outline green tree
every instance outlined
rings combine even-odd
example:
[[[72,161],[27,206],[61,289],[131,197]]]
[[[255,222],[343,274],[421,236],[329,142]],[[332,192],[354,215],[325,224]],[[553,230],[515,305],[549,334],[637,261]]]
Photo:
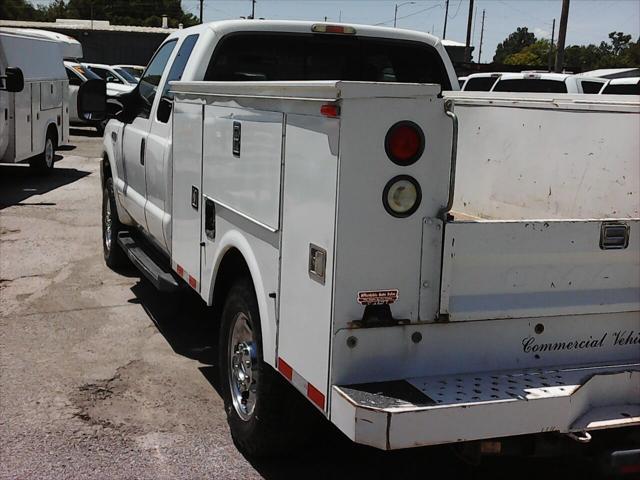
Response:
[[[539,67],[548,65],[548,57],[551,46],[549,41],[545,39],[541,39],[524,48],[519,52],[508,55],[504,60],[503,63],[509,65],[516,65],[537,66]]]
[[[183,11],[180,0],[55,0],[53,3],[36,8],[25,0],[0,0],[0,19],[54,21],[58,18],[108,20],[113,24],[126,25],[161,26],[162,15],[168,15],[169,27],[177,27],[181,23],[186,27],[200,23],[194,15]]]
[[[30,3],[25,0],[2,0],[0,3],[0,19],[11,20],[33,20],[37,18],[38,12]]]
[[[602,68],[611,68],[640,67],[640,39],[636,42],[631,41],[632,36],[621,32],[612,32],[608,34],[609,42],[602,41],[599,46],[592,44],[581,46],[576,45],[568,46],[565,50],[565,64],[568,69],[592,70]]]
[[[516,31],[512,33],[502,42],[498,44],[493,60],[496,63],[503,63],[507,56],[520,52],[525,48],[535,43],[537,41],[534,33],[528,31],[528,27],[518,27]]]

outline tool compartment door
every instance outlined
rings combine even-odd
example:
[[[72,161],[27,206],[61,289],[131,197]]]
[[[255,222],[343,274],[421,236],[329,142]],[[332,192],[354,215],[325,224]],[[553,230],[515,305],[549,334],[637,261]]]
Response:
[[[199,291],[200,285],[200,276],[201,190],[203,105],[185,102],[175,102],[173,116],[173,151],[172,158],[173,162],[172,181],[172,225],[171,248],[172,265],[179,275],[188,282],[191,287]]]
[[[625,312],[640,310],[640,277],[638,273],[640,265],[640,221],[636,219],[616,221],[499,221],[453,222],[446,225],[444,242],[440,313],[448,316],[451,321]],[[613,237],[626,232],[627,241]]]

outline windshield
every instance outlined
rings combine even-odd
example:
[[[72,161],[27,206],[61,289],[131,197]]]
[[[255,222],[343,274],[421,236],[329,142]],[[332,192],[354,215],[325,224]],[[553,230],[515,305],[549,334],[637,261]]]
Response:
[[[296,34],[280,33],[236,33],[224,38],[212,57],[204,79],[211,81],[248,81],[344,80],[382,82],[430,83],[440,84],[443,89],[451,89],[449,78],[441,58],[436,49],[429,45],[421,42],[341,35]]]
[[[125,70],[121,68],[114,68],[114,71],[120,75],[122,77],[129,83],[133,84],[137,84],[139,79],[135,77]]]

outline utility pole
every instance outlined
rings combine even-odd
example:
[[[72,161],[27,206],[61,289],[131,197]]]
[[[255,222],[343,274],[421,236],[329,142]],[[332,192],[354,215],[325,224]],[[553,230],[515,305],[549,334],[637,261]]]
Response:
[[[413,4],[417,3],[414,1],[408,1],[398,4],[397,3],[395,4],[394,15],[394,21],[393,25],[395,29],[396,28],[397,22],[397,13],[399,8],[405,5]]]
[[[199,13],[200,11],[200,24],[204,23],[203,22],[203,4],[204,0],[199,0],[200,8]]]
[[[251,14],[249,18],[252,19],[256,18],[255,17],[255,8],[256,0],[251,0],[252,4],[252,10]]]
[[[480,64],[481,60],[483,41],[484,26],[485,20],[485,12],[484,8],[482,13],[481,32],[479,49],[478,64]]]
[[[564,52],[568,19],[569,10],[569,6],[570,0],[563,0],[562,7],[559,29],[559,32],[557,46],[557,51],[555,65],[555,72],[562,72],[564,65]]]
[[[446,39],[447,20],[448,18],[449,0],[446,0],[445,13],[444,21],[443,36],[443,37],[441,38]]]
[[[468,17],[467,32],[465,48],[465,62],[471,63],[471,51],[470,47],[471,41],[471,36],[473,16],[473,12],[474,0],[470,0]]]
[[[555,27],[555,23],[556,19],[554,17],[552,25],[552,32],[550,45],[548,57],[548,68],[549,72],[551,72],[553,68],[553,51],[554,43]]]

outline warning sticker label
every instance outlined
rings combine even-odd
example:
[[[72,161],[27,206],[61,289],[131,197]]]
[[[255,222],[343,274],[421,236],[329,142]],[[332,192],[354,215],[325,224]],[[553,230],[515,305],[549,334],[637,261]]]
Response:
[[[359,304],[366,305],[377,305],[390,304],[395,303],[398,299],[399,295],[399,291],[396,289],[391,289],[389,290],[367,291],[358,292],[357,300]]]

